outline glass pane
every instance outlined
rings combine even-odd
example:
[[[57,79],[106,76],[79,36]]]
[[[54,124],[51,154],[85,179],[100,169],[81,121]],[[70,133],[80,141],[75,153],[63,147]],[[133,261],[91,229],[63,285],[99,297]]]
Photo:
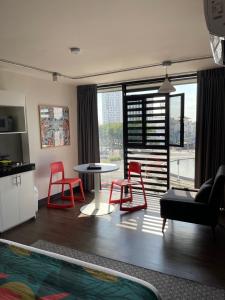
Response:
[[[173,94],[180,93],[185,93],[184,121],[184,147],[170,147],[170,187],[183,187],[192,188],[194,187],[195,165],[195,148],[196,126],[196,101],[197,83],[192,84],[176,85],[176,92]]]
[[[101,179],[102,187],[108,187],[113,179],[124,178],[123,155],[123,120],[122,97],[122,91],[111,91],[109,92],[98,92],[98,110],[99,132],[100,156],[100,163],[113,163],[117,164],[121,168],[117,171],[108,173],[101,174]]]
[[[170,109],[169,128],[170,128],[169,133],[169,144],[171,145],[175,145],[180,146],[181,144],[181,96],[176,96],[178,97],[173,96],[175,97],[170,97]]]

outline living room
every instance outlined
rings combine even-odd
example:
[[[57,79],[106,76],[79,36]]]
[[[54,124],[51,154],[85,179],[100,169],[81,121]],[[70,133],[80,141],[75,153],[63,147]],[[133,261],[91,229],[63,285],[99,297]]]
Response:
[[[163,220],[160,215],[160,198],[171,187],[196,189],[207,179],[216,175],[216,171],[224,162],[223,152],[224,138],[221,134],[223,127],[223,105],[212,108],[204,100],[207,94],[200,94],[200,88],[210,93],[208,87],[216,76],[221,76],[220,82],[224,82],[224,67],[215,63],[210,44],[210,36],[205,17],[204,1],[199,0],[183,1],[179,0],[165,1],[126,0],[110,1],[66,0],[30,1],[2,0],[0,14],[0,89],[6,96],[0,96],[2,106],[9,105],[20,107],[18,98],[23,97],[26,129],[11,133],[0,132],[1,160],[12,159],[20,168],[29,163],[33,177],[39,209],[34,218],[2,231],[0,238],[76,258],[75,254],[91,262],[95,258],[98,264],[126,273],[139,278],[148,281],[159,290],[162,299],[208,299],[223,299],[225,286],[224,263],[225,238],[223,207],[214,234],[209,226],[168,219],[162,232]],[[96,162],[116,164],[119,170],[101,175],[102,188],[109,189],[112,181],[126,176],[126,167],[132,159],[140,161],[144,165],[143,174],[148,205],[147,209],[130,212],[121,212],[118,205],[114,205],[112,213],[101,216],[89,216],[80,212],[84,202],[75,201],[75,207],[66,209],[47,208],[47,203],[50,175],[50,163],[63,161],[66,177],[72,178],[81,175],[73,169],[79,164]],[[166,120],[173,108],[168,106],[169,92],[157,94],[164,81],[166,73],[176,91],[169,93],[180,109],[179,121],[173,134],[163,125],[155,131],[150,129],[147,134],[155,137],[158,147],[146,146],[144,155],[131,145],[138,142],[139,129],[134,126],[134,135],[128,135],[131,126],[124,112],[129,106],[129,101],[161,101],[158,117]],[[42,138],[41,122],[44,110],[53,108],[68,108],[69,134],[69,144],[51,145]],[[85,205],[93,200],[92,184],[82,177],[85,193]],[[112,130],[109,119],[113,114],[115,110],[117,130],[113,137],[109,134]],[[168,134],[172,140],[163,151],[160,137]],[[90,108],[84,100],[94,93],[95,105]],[[153,149],[161,155],[157,159],[149,153]],[[52,191],[52,200],[59,195],[60,189]],[[90,94],[83,96],[85,87],[92,88]],[[216,119],[221,121],[214,126],[215,122],[211,114],[217,112]],[[91,132],[92,136],[87,147],[84,141]],[[221,97],[223,83],[218,89],[217,97]],[[213,128],[207,139],[207,124]],[[132,107],[133,112],[140,114],[139,107]],[[202,118],[204,114],[208,116],[203,127]],[[20,185],[21,178],[17,175],[16,186]],[[138,194],[137,204],[144,199]],[[107,106],[113,96],[111,108]],[[26,184],[24,194],[29,192]],[[85,128],[90,132],[83,134]]]

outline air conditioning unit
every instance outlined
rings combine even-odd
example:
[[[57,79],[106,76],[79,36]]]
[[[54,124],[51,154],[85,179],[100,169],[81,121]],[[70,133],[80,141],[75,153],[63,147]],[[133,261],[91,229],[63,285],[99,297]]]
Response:
[[[210,42],[213,55],[214,59],[217,64],[225,65],[225,0],[204,0],[204,10],[206,22],[210,35]]]

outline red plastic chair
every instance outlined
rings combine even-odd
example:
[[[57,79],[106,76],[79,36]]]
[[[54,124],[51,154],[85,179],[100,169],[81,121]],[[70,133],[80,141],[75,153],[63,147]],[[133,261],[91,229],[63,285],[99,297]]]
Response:
[[[120,210],[123,211],[134,211],[147,208],[147,203],[144,185],[141,173],[141,164],[137,162],[130,162],[128,168],[128,179],[114,180],[112,182],[110,192],[109,200],[109,204],[120,204]],[[136,185],[141,185],[144,199],[144,204],[132,206],[130,207],[126,206],[123,206],[123,203],[130,202],[134,201],[133,200],[132,187],[133,186]],[[114,186],[115,185],[120,187],[120,198],[118,199],[112,199],[112,194]],[[138,174],[139,176],[139,180],[131,180],[131,173]],[[124,191],[125,193],[125,188],[129,188],[129,196],[124,198],[123,197]]]
[[[85,200],[82,182],[80,178],[65,178],[64,175],[64,169],[63,162],[59,161],[61,162],[54,162],[50,164],[50,168],[51,172],[49,185],[48,194],[48,200],[47,207],[50,208],[70,208],[74,207],[74,200],[83,201]],[[63,204],[59,204],[53,203],[50,201],[51,197],[51,191],[52,185],[61,185],[62,187],[61,199],[64,200],[70,200],[70,203]],[[73,187],[77,184],[79,184],[81,195],[80,197],[75,197],[73,191]],[[64,194],[64,187],[65,185],[69,185],[70,193],[69,197]],[[57,174],[61,174],[61,179],[54,181],[53,180],[53,176]]]

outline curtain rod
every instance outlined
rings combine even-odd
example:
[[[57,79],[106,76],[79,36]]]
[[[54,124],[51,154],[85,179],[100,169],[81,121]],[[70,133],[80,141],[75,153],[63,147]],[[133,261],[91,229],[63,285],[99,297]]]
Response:
[[[144,84],[159,83],[161,83],[165,78],[165,76],[159,76],[157,77],[153,77],[151,78],[147,77],[140,79],[137,80],[137,79],[127,81],[113,82],[109,83],[99,84],[97,86],[98,89],[105,89],[113,87],[120,87],[124,84],[128,86]],[[181,73],[168,76],[170,77],[168,78],[172,81],[178,81],[184,79],[196,79],[197,77],[197,72],[188,72],[186,73]]]
[[[126,68],[108,71],[97,73],[83,75],[77,76],[71,76],[60,73],[59,73],[55,71],[48,70],[25,64],[12,61],[0,58],[0,62],[1,62],[25,68],[30,69],[41,72],[62,77],[73,80],[83,79],[101,76],[119,73],[145,69],[150,68],[162,66],[164,65],[161,63],[155,63],[147,65],[144,65]],[[183,63],[187,62],[205,60],[210,59],[213,57],[211,56],[203,56],[201,57],[197,57],[181,59],[171,60],[171,64]]]

